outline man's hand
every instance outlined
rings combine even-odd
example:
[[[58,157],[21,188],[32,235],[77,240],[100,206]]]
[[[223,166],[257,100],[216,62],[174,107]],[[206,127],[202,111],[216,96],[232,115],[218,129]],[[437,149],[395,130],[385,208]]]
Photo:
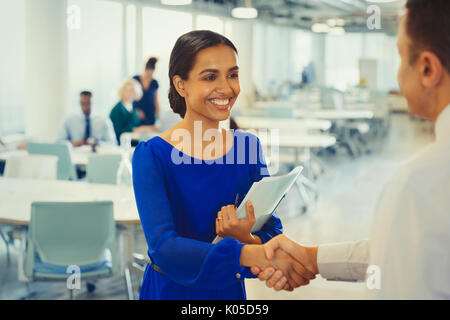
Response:
[[[276,250],[273,256],[270,260],[275,271],[271,277],[267,279],[266,285],[270,288],[284,288],[286,282],[292,290],[295,288],[309,284],[309,281],[315,278],[315,274],[306,269],[301,263],[296,260],[290,255],[283,250]],[[287,278],[285,283],[282,278],[276,282],[275,280],[280,277],[278,276],[279,270]]]
[[[317,257],[317,247],[304,247],[290,239],[284,235],[279,235],[263,245],[265,251],[266,257],[270,260],[274,258],[279,251],[284,251],[288,254],[307,271],[306,275],[307,275],[306,279],[309,280],[314,279],[316,274],[318,274]],[[265,268],[261,268],[258,266],[252,266],[251,270],[253,274],[257,275],[261,281],[266,281],[266,285],[270,288],[274,287],[279,287],[284,284],[280,281],[278,270],[272,267]],[[291,286],[295,288],[299,286]]]
[[[270,280],[267,284],[270,287],[278,291],[282,289],[290,291],[300,286],[309,284],[309,280],[314,279],[314,275],[288,254],[282,250],[276,250],[271,259],[272,260],[267,259],[264,247],[264,245],[246,245],[242,248],[240,262],[242,266],[256,266],[260,272],[260,270],[265,270],[265,274],[269,274]]]
[[[80,139],[80,140],[71,141],[71,143],[73,147],[77,147],[85,145],[87,145],[87,143],[84,139]]]

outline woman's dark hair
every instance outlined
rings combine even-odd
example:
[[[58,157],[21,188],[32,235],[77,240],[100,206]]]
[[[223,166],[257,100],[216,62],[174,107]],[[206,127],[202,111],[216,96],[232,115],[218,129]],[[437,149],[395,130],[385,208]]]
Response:
[[[406,31],[411,40],[411,49],[410,63],[414,63],[422,51],[429,50],[437,55],[445,69],[450,72],[450,0],[408,0],[406,5],[407,11]]]
[[[173,83],[173,77],[176,75],[180,76],[183,80],[187,80],[188,74],[194,65],[197,54],[202,50],[219,45],[226,45],[233,49],[237,55],[237,50],[231,41],[225,37],[217,33],[207,30],[200,30],[196,31],[192,31],[181,36],[177,40],[171,53],[169,65],[169,75],[170,87],[168,96],[171,108],[174,112],[179,114],[183,119],[186,112],[186,105],[185,100],[177,91]]]
[[[154,70],[155,68],[156,62],[159,60],[155,57],[150,57],[147,62],[145,68],[145,70]]]

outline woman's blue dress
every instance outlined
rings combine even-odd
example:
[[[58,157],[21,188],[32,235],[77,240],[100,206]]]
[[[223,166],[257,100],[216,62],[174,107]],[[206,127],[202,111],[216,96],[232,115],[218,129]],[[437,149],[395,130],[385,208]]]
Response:
[[[188,156],[158,136],[137,145],[133,158],[133,184],[137,206],[148,246],[148,253],[152,262],[165,273],[154,270],[149,263],[146,268],[140,294],[141,299],[246,299],[244,278],[254,278],[248,267],[240,267],[240,255],[243,244],[228,236],[216,244],[211,243],[216,236],[215,227],[215,219],[222,206],[233,204],[239,193],[238,207],[253,183],[268,175],[261,146],[258,137],[238,130],[233,131],[234,139],[233,147],[221,158],[209,161]],[[274,214],[261,230],[254,233],[266,242],[283,231],[280,219]]]

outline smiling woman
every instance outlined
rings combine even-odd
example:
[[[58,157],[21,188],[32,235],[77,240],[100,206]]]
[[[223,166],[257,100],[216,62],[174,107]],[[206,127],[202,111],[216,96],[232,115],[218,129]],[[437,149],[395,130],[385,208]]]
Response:
[[[169,72],[169,78],[171,81],[171,85],[169,93],[169,99],[171,107],[174,111],[184,118],[186,111],[186,99],[190,99],[191,106],[195,107],[199,106],[197,101],[192,101],[189,88],[195,88],[203,93],[205,99],[214,104],[227,107],[222,109],[230,109],[240,92],[240,88],[238,79],[237,50],[233,44],[225,37],[219,34],[209,31],[205,32],[200,30],[187,33],[179,38],[171,54]],[[216,85],[215,80],[222,81],[222,77],[227,84],[223,83],[214,97],[214,90]],[[216,56],[220,58],[211,64],[211,57]],[[179,59],[182,55],[183,59]],[[194,63],[200,61],[202,63]],[[203,98],[199,96],[197,98]]]
[[[237,50],[227,38],[210,31],[193,31],[181,36],[177,41],[170,57],[169,76],[171,83],[169,98],[172,109],[183,117],[182,121],[160,135],[138,145],[133,156],[133,182],[137,206],[148,245],[148,253],[152,263],[147,266],[143,281],[140,299],[246,299],[244,277],[254,277],[241,259],[248,254],[248,248],[243,250],[246,244],[262,244],[283,231],[280,219],[274,214],[262,229],[252,234],[251,229],[254,223],[251,219],[238,220],[234,208],[228,208],[224,217],[224,208],[232,204],[239,205],[236,195],[242,201],[252,184],[268,174],[258,137],[244,132],[219,129],[219,122],[228,118],[240,91],[238,72]],[[211,243],[219,231],[230,230],[226,223],[233,220],[233,232],[222,234],[224,239],[215,245]],[[203,156],[212,145],[215,151],[212,161]],[[194,161],[174,161],[173,154],[179,154]],[[233,161],[220,161],[229,156],[246,160],[242,162]],[[179,143],[180,132],[186,133],[190,136]],[[252,217],[253,207],[247,204],[247,216]],[[195,152],[195,148],[200,148],[200,152]],[[238,147],[243,141],[245,146]],[[259,255],[263,261],[265,255]]]

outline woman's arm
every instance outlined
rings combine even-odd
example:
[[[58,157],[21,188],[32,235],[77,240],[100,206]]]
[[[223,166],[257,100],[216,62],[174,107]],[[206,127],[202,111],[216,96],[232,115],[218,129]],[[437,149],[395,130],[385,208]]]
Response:
[[[157,116],[159,120],[161,119],[161,115],[159,102],[158,95],[158,89],[156,89],[154,93],[154,99],[155,111]]]
[[[174,221],[173,214],[166,190],[166,181],[163,175],[163,165],[157,157],[150,142],[142,142],[136,147],[133,158],[133,183],[137,207],[148,246],[150,257],[155,264],[172,280],[183,285],[210,288],[226,287],[237,283],[247,268],[240,266],[241,249],[245,245],[232,238],[225,238],[217,244],[213,244],[183,237],[176,231]]]
[[[261,229],[252,233],[251,230],[256,221],[253,206],[250,202],[246,204],[247,217],[240,219],[238,218],[236,212],[236,207],[232,205],[225,206],[218,212],[216,222],[216,233],[223,238],[227,237],[231,237],[243,243],[252,244],[260,244],[265,243],[275,236],[281,234],[283,231],[281,221],[274,212],[269,220],[265,223]],[[251,165],[250,168],[252,171],[251,176],[253,180],[252,182],[256,182],[269,175],[265,161],[262,147],[257,137],[249,134],[249,145],[256,145],[256,151],[258,156],[256,164]],[[255,158],[248,155],[246,155],[246,159],[250,164],[250,159]],[[254,149],[249,147],[249,151]]]

